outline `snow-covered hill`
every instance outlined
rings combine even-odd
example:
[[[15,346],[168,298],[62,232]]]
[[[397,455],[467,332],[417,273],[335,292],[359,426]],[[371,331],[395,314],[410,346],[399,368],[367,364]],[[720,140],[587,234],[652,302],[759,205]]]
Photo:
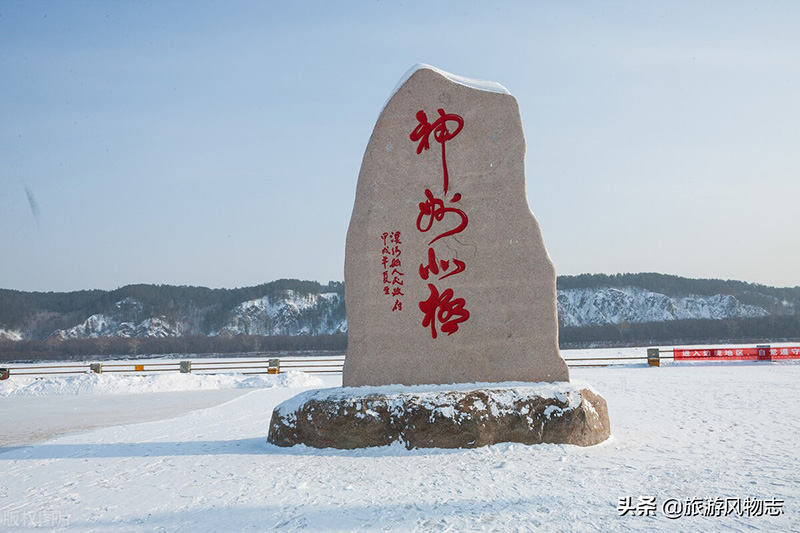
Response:
[[[145,306],[134,298],[127,298],[114,304],[114,308],[106,313],[94,314],[75,326],[58,330],[52,335],[62,339],[78,339],[108,337],[131,338],[160,338],[187,335],[301,335],[305,334],[314,335],[345,332],[347,328],[344,312],[344,297],[338,293],[313,293],[303,294],[288,289],[275,296],[268,296],[243,302],[224,313],[224,326],[208,330],[192,325],[198,323],[188,316],[171,321],[164,316],[142,318]],[[8,336],[15,341],[21,337]]]
[[[281,298],[266,297],[241,303],[232,312],[227,324],[218,333],[259,335],[329,334],[346,331],[346,320],[343,311],[343,296],[336,293],[308,294],[304,295],[288,289]]]
[[[659,322],[688,319],[718,319],[763,317],[769,314],[764,308],[743,304],[731,295],[696,296],[672,297],[635,287],[615,288],[606,287],[598,289],[566,289],[558,291],[558,310],[561,323],[565,326],[580,326],[631,323]]]
[[[141,311],[141,303],[131,299],[115,304],[118,313],[92,315],[81,324],[55,332],[59,338],[137,337],[158,338],[194,334],[222,335],[226,334],[265,335],[329,334],[347,331],[343,297],[340,293],[301,294],[288,289],[278,297],[268,296],[240,303],[228,312],[224,326],[209,332],[193,331],[187,327],[181,327],[181,322],[172,323],[164,317],[149,317],[139,321],[126,320],[119,315],[130,315],[132,311]],[[688,319],[719,319],[764,317],[769,312],[761,307],[741,303],[733,295],[696,296],[671,297],[636,287],[616,288],[605,287],[598,289],[566,289],[558,291],[558,311],[562,325],[579,327],[593,325],[657,322]]]
[[[73,293],[45,294],[0,290],[0,342],[34,339],[149,338],[248,335],[280,336],[333,334],[347,331],[343,285],[337,282],[326,284],[294,280],[281,280],[258,286],[235,289],[211,289],[200,287],[141,285],[124,287],[113,291],[85,291]],[[800,319],[800,288],[773,288],[733,281],[695,280],[658,274],[564,276],[559,278],[558,307],[560,322],[565,328],[654,323],[702,319],[721,320],[732,319],[751,320],[769,316],[781,319],[774,334],[757,324],[746,330],[733,327],[732,331],[740,336],[793,336],[793,317]],[[673,328],[667,333],[658,329],[650,331],[648,340],[658,339],[661,333],[684,338]],[[592,339],[581,337],[575,342],[588,342]]]
[[[140,338],[159,338],[181,336],[178,326],[167,321],[165,317],[158,317],[148,318],[138,323],[119,320],[113,316],[102,314],[97,314],[91,316],[82,323],[73,327],[56,331],[53,335],[63,339],[97,338],[101,337]]]

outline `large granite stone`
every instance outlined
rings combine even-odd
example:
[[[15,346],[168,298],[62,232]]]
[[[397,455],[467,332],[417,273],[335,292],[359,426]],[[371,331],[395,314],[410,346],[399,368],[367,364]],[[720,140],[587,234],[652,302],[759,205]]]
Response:
[[[605,399],[584,386],[559,383],[551,384],[480,385],[452,387],[368,387],[323,389],[304,393],[279,405],[273,412],[268,441],[279,446],[302,444],[313,447],[349,449],[402,443],[408,448],[471,448],[503,442],[516,442],[528,444],[552,443],[588,446],[604,441],[611,434]]]
[[[517,102],[500,84],[463,79],[423,65],[404,78],[379,117],[364,156],[346,246],[345,270],[348,341],[342,388],[308,391],[274,408],[268,441],[279,446],[302,444],[314,447],[355,448],[403,443],[408,447],[472,447],[504,442],[594,445],[609,437],[610,427],[605,400],[589,388],[569,383],[569,374],[558,348],[555,269],[547,254],[538,224],[527,205],[524,170],[525,144]]]
[[[555,270],[545,248],[540,228],[527,203],[524,167],[525,142],[517,101],[499,84],[463,79],[426,66],[419,66],[402,82],[380,114],[364,156],[346,246],[345,282],[348,329],[348,347],[343,376],[344,386],[518,381],[533,382],[569,381],[569,374],[558,348]]]

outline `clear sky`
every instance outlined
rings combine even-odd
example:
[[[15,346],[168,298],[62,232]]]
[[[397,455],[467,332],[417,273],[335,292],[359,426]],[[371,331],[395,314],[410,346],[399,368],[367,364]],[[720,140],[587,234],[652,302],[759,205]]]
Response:
[[[800,286],[800,1],[662,1],[390,2],[0,1],[0,288],[43,291],[110,289],[137,282],[236,288],[283,278],[342,281],[345,239],[361,160],[378,113],[401,75],[420,61],[463,76],[499,81],[518,98],[526,131],[528,196],[559,274],[657,272],[693,277],[734,279],[780,286]]]

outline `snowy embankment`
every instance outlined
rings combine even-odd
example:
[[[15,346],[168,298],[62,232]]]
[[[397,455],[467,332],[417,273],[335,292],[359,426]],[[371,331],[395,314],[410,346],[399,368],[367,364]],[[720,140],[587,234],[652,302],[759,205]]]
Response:
[[[322,381],[311,375],[296,371],[291,371],[278,375],[258,375],[250,376],[232,373],[224,374],[185,374],[179,373],[142,375],[122,374],[84,374],[68,376],[44,377],[14,376],[8,380],[0,381],[0,397],[17,396],[45,396],[49,395],[124,394],[232,389],[261,389],[275,387],[309,387],[322,385]]]
[[[596,447],[503,444],[468,450],[406,450],[401,446],[348,451],[299,447],[279,448],[265,443],[272,408],[309,387],[274,387],[250,391],[226,403],[167,420],[98,429],[0,453],[0,522],[4,531],[23,531],[32,526],[79,531],[497,531],[659,531],[800,530],[800,457],[797,453],[800,429],[796,406],[800,369],[798,363],[732,363],[571,369],[572,378],[589,383],[607,399],[612,428],[612,439]],[[735,506],[727,515],[666,517],[662,505],[672,499],[705,503],[713,510],[713,502],[782,501],[777,516],[747,514]],[[640,512],[620,516],[619,505],[630,501]],[[105,403],[115,395],[85,395],[76,397]],[[340,386],[339,376],[324,376],[324,387]],[[33,402],[70,397],[26,397]],[[157,396],[139,393],[125,398]],[[1,403],[21,398],[0,398]]]

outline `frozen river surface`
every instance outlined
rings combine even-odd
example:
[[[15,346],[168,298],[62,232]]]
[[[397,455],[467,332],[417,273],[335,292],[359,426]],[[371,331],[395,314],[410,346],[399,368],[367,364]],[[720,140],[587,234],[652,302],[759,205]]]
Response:
[[[340,377],[297,379],[258,388],[191,392],[155,392],[123,395],[91,394],[75,397],[44,395],[32,398],[2,397],[4,436],[15,435],[0,455],[0,530],[25,531],[32,527],[70,531],[544,531],[800,531],[800,411],[797,400],[800,389],[800,365],[791,363],[729,363],[714,365],[667,365],[660,367],[572,368],[572,378],[590,383],[608,402],[612,428],[612,439],[595,447],[503,444],[468,450],[406,450],[400,446],[350,451],[274,447],[265,442],[273,406],[307,388],[340,385]],[[84,430],[69,424],[77,409],[96,421],[116,426]],[[163,419],[144,422],[119,413],[142,411]],[[36,444],[20,447],[13,438],[35,440]],[[70,434],[39,441],[66,429]]]

